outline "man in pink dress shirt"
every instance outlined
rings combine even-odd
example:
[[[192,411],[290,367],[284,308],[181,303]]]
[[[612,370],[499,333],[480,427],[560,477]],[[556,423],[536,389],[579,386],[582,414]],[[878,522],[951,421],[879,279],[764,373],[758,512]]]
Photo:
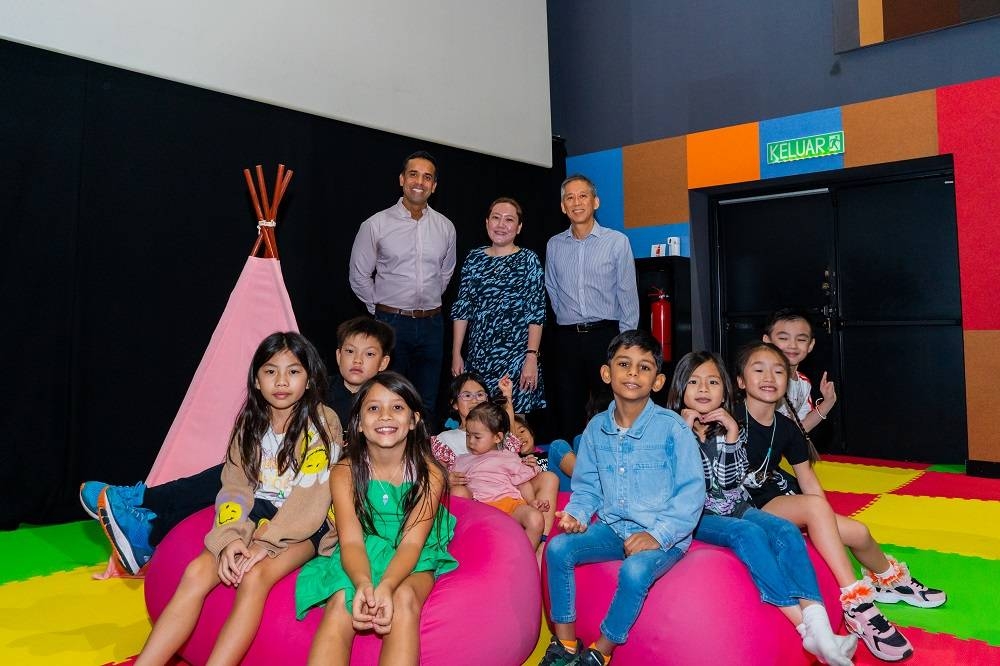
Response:
[[[410,379],[421,394],[428,417],[433,421],[438,392],[443,352],[442,294],[448,285],[456,267],[456,231],[450,220],[427,204],[437,185],[437,167],[435,159],[424,150],[407,156],[399,177],[403,197],[393,206],[375,214],[360,225],[352,250],[349,273],[352,290],[376,318],[392,326],[396,334],[396,345],[392,359],[392,367]]]

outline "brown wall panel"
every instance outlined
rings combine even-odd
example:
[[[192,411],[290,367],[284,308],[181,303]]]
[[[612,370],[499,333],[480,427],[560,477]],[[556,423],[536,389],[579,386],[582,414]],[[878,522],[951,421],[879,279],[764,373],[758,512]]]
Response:
[[[842,106],[845,152],[844,167],[874,164],[938,155],[937,109],[935,91],[931,90]]]
[[[686,137],[680,136],[623,147],[624,215],[624,226],[628,228],[687,222],[690,218],[688,202]]]
[[[899,38],[955,25],[960,22],[959,0],[883,0],[883,14],[884,36],[886,40]]]
[[[996,424],[997,409],[996,394],[997,379],[1000,375],[1000,331],[992,330],[980,330],[964,332],[968,427],[969,433],[969,459],[1000,463],[1000,432]]]

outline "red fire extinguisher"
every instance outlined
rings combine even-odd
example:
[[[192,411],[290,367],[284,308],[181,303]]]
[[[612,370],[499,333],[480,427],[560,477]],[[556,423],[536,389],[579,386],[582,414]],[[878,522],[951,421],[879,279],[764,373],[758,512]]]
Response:
[[[651,304],[651,333],[661,344],[664,362],[672,360],[671,315],[671,306],[666,293],[661,289],[655,287],[649,296],[654,299]]]

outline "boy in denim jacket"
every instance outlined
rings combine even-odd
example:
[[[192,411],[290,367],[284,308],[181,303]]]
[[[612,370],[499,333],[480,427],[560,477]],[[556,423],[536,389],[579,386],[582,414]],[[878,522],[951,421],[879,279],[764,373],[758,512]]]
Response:
[[[564,533],[553,538],[546,549],[547,577],[555,634],[540,664],[547,666],[570,664],[602,666],[608,662],[615,647],[625,642],[651,585],[678,561],[689,546],[704,503],[705,493],[698,449],[690,429],[678,415],[654,404],[649,395],[663,386],[661,346],[648,332],[634,330],[621,333],[609,345],[606,365],[601,368],[602,380],[611,386],[614,399],[607,411],[594,416],[584,431],[572,480],[572,495],[564,510],[555,514]],[[585,651],[575,635],[575,567],[580,564],[623,559],[617,588],[601,627],[601,637]],[[589,522],[596,511],[598,521]]]

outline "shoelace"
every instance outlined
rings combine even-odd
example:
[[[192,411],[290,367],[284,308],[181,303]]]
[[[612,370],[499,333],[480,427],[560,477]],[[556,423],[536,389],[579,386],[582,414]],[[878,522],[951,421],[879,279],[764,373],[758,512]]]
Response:
[[[876,608],[876,612],[865,618],[868,623],[876,629],[879,634],[891,633],[891,626],[883,615],[877,609]],[[871,609],[875,608],[872,603],[866,603],[858,607],[858,614],[863,616]]]

